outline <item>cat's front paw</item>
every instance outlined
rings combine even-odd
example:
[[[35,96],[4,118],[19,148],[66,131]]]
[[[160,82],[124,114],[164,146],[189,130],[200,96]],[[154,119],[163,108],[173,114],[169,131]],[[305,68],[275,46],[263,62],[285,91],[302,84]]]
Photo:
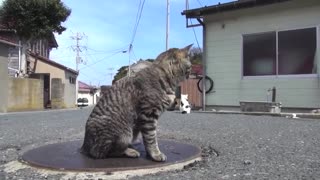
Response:
[[[163,162],[167,160],[167,159],[166,155],[160,152],[160,154],[154,154],[150,155],[152,159],[153,160],[159,162]]]

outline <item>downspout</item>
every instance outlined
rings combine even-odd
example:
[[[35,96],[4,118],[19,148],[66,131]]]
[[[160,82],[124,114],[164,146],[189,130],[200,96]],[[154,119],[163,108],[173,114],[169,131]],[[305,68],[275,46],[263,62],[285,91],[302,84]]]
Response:
[[[202,110],[205,111],[206,109],[206,77],[205,79],[206,75],[206,50],[207,52],[206,47],[206,27],[204,22],[199,18],[197,18],[198,22],[202,25],[203,29],[203,50],[202,55],[203,53],[202,60],[202,69],[203,73],[202,74],[203,77],[202,82]]]
[[[21,71],[21,47],[22,49],[21,44],[21,40],[19,40],[18,54],[18,67],[19,73],[18,71],[19,75]]]

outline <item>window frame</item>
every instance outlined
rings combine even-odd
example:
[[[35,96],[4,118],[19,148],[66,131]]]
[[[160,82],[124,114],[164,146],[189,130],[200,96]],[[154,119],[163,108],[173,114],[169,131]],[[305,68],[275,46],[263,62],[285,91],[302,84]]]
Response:
[[[300,74],[280,75],[278,74],[279,70],[278,59],[279,61],[279,40],[278,35],[279,37],[279,32],[288,31],[298,30],[311,28],[315,28],[316,30],[316,49],[317,67],[319,67],[318,63],[320,56],[319,52],[320,44],[320,27],[319,25],[317,26],[308,26],[295,28],[291,28],[278,30],[267,31],[254,33],[245,33],[241,34],[241,78],[244,79],[267,79],[286,78],[302,78],[319,77],[319,71],[320,69],[317,68],[317,73],[311,74]],[[245,76],[244,73],[244,44],[243,46],[244,41],[244,37],[250,35],[256,35],[260,34],[271,33],[271,32],[275,32],[276,36],[276,74],[274,75],[265,75],[249,76]]]

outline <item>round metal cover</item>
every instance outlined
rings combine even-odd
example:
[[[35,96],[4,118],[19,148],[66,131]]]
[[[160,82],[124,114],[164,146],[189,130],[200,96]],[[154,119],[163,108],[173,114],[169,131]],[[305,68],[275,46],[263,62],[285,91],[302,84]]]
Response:
[[[158,141],[160,150],[167,156],[167,162],[155,162],[148,158],[144,149],[144,145],[141,143],[135,144],[135,149],[139,150],[141,155],[140,158],[130,158],[124,157],[101,159],[92,159],[82,154],[79,149],[82,145],[82,141],[74,141],[47,145],[28,151],[22,155],[22,160],[27,163],[33,166],[58,170],[87,171],[105,171],[109,172],[142,169],[162,167],[178,163],[186,162],[195,159],[200,158],[201,154],[201,150],[196,146],[172,141],[162,140]]]

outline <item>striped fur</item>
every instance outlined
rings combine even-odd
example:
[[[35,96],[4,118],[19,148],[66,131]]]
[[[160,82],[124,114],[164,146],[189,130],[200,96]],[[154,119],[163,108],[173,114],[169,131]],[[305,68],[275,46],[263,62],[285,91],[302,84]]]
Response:
[[[116,83],[110,88],[106,90],[94,108],[89,117],[86,124],[84,141],[81,149],[84,154],[94,158],[104,158],[112,156],[118,156],[139,157],[139,152],[133,149],[130,145],[137,137],[141,132],[146,151],[151,158],[155,161],[166,161],[166,156],[159,150],[156,136],[157,122],[160,116],[173,102],[174,96],[174,92],[179,82],[187,78],[190,72],[191,64],[188,58],[188,52],[191,45],[181,49],[174,48],[160,54],[152,64],[138,72],[134,76],[125,79]]]

